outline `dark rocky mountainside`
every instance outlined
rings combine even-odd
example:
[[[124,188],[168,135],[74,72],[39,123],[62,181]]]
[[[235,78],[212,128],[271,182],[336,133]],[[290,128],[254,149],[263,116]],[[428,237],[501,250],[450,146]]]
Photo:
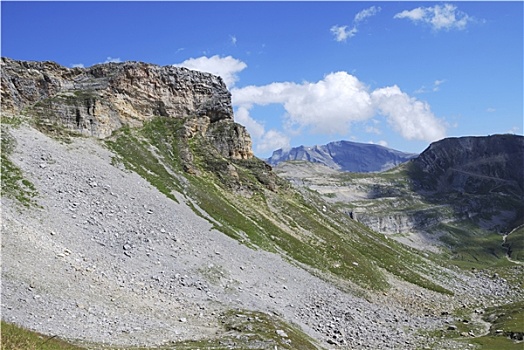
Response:
[[[281,149],[274,151],[272,156],[268,160],[269,164],[276,165],[285,161],[294,161],[301,160],[323,164],[333,169],[344,171],[357,172],[372,172],[383,171],[394,167],[413,158],[417,154],[406,153],[374,144],[369,144],[346,141],[338,141],[323,145],[310,147],[304,146],[295,147],[288,151]]]
[[[433,143],[419,156],[412,161],[413,171],[418,173],[417,177],[421,186],[425,189],[443,193],[452,192],[459,192],[477,194],[484,194],[496,192],[505,193],[522,198],[524,191],[524,136],[506,134],[483,137],[471,137],[449,138]]]
[[[413,189],[432,203],[449,205],[453,210],[453,214],[456,219],[466,219],[486,229],[502,233],[509,232],[518,226],[524,224],[524,136],[505,134],[482,137],[471,137],[449,138],[433,143],[419,156],[410,163],[408,172],[413,184]]]

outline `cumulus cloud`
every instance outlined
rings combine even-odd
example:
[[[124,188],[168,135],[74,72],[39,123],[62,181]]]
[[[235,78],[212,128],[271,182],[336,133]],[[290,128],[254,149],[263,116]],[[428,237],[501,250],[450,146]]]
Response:
[[[355,15],[354,20],[354,24],[358,24],[366,19],[366,18],[371,17],[377,14],[381,9],[380,7],[372,6],[368,8],[361,11]]]
[[[518,134],[520,130],[520,127],[516,126],[513,126],[509,131],[508,129],[507,133],[512,134]]]
[[[245,126],[248,130],[250,134],[253,138],[260,139],[264,135],[265,131],[264,125],[258,122],[251,117],[249,111],[246,107],[239,107],[235,112],[235,121]]]
[[[370,97],[364,85],[355,77],[345,72],[336,72],[325,76],[323,80],[313,83],[306,82],[301,84],[287,82],[281,83],[274,83],[263,86],[250,86],[240,89],[232,89],[233,104],[249,109],[254,105],[266,105],[274,103],[282,104],[286,112],[285,119],[287,127],[300,129],[309,128],[313,133],[334,134],[345,134],[349,129],[350,124],[355,121],[364,120],[372,116],[373,110]]]
[[[262,86],[249,86],[232,90],[233,105],[237,107],[237,119],[241,124],[243,120],[250,133],[254,131],[260,138],[267,134],[260,131],[260,125],[253,125],[255,121],[247,118],[251,109],[256,105],[262,106],[272,104],[280,104],[284,107],[283,123],[289,134],[294,130],[300,133],[304,131],[317,134],[332,134],[347,135],[353,123],[366,121],[377,115],[381,115],[385,117],[390,125],[405,138],[430,141],[434,141],[445,137],[446,127],[444,123],[433,115],[428,104],[418,100],[401,91],[397,86],[381,88],[370,92],[367,86],[351,75],[346,72],[337,72],[326,75],[322,80],[316,82],[304,82],[300,84],[289,82],[274,83]],[[370,132],[375,132],[379,129],[369,129]]]
[[[353,20],[353,25],[351,29],[347,29],[350,27],[347,25],[341,25],[343,26],[336,25],[332,26],[330,30],[334,36],[336,41],[340,42],[345,41],[349,38],[354,37],[358,31],[358,27],[364,20],[377,14],[381,9],[380,7],[372,6],[363,10],[356,14]]]
[[[264,153],[273,151],[281,148],[285,150],[290,149],[290,141],[289,137],[282,133],[276,130],[272,129],[265,133],[260,139],[258,143],[256,148],[257,152]]]
[[[401,134],[403,138],[410,140],[416,139],[419,140],[434,141],[445,137],[446,129],[444,123],[436,118],[431,111],[429,105],[412,97],[401,91],[397,85],[389,87],[381,88],[372,92],[371,95],[373,102],[380,114],[384,115],[395,130]]]
[[[190,69],[211,73],[221,77],[228,88],[232,88],[238,80],[238,73],[247,67],[247,64],[240,60],[236,59],[231,56],[221,57],[218,54],[211,57],[204,56],[197,58],[190,58],[179,64],[174,64],[174,66],[183,67]]]
[[[403,11],[394,15],[394,19],[408,19],[415,23],[424,23],[430,25],[435,31],[456,29],[461,30],[465,29],[469,22],[473,21],[473,18],[461,11],[454,5],[445,3],[444,5],[436,5],[432,7],[420,7],[410,10]]]
[[[380,140],[376,142],[370,140],[370,141],[367,142],[370,144],[376,144],[384,147],[388,147],[388,145],[387,141],[383,140]]]

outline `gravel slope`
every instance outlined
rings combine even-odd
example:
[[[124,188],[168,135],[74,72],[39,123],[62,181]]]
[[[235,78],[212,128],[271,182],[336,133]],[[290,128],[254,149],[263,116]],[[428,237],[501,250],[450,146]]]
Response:
[[[232,308],[257,310],[278,315],[318,340],[323,347],[344,346],[351,349],[370,348],[406,349],[429,342],[419,331],[446,328],[448,319],[440,315],[441,310],[450,308],[451,303],[473,303],[460,295],[503,297],[511,292],[503,282],[489,282],[481,276],[459,276],[454,286],[460,296],[453,299],[396,281],[389,297],[385,295],[358,297],[340,290],[274,254],[250,249],[212,228],[209,222],[193,213],[180,194],[178,203],[167,198],[139,176],[111,164],[112,154],[95,139],[77,138],[71,144],[60,143],[27,126],[9,130],[18,142],[11,159],[35,185],[40,195],[37,199],[40,208],[25,209],[8,198],[2,198],[2,319],[51,335],[95,343],[110,343],[114,345],[154,345],[174,341],[214,336],[219,329],[219,314]],[[457,346],[451,343],[441,343],[441,348]]]

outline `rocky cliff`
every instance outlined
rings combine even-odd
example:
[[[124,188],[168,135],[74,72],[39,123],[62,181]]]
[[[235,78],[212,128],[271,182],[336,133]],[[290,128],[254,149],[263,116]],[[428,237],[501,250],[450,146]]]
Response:
[[[355,172],[371,172],[384,171],[407,161],[417,155],[406,153],[391,149],[378,145],[352,142],[348,141],[338,141],[329,143],[325,145],[319,145],[311,147],[303,146],[295,147],[288,151],[280,149],[274,152],[272,156],[268,159],[269,164],[276,165],[284,161],[288,161],[303,160],[311,162],[323,164],[333,169],[337,170]]]
[[[484,137],[471,137],[449,138],[433,143],[418,157],[412,163],[412,175],[424,189],[443,193],[452,192],[458,192],[476,194],[486,194],[495,192],[502,193],[522,198],[524,191],[524,136],[506,134]]]
[[[234,123],[230,94],[220,77],[209,74],[171,66],[160,66],[138,62],[98,64],[88,68],[67,68],[51,62],[18,61],[2,57],[1,68],[1,106],[3,115],[14,115],[23,114],[32,117],[42,125],[59,125],[84,135],[105,138],[123,126],[141,126],[143,122],[158,116],[185,119],[186,123],[186,136],[191,137],[198,133],[209,139],[223,156],[235,159],[252,159],[251,138],[243,126]],[[220,137],[215,137],[214,130],[220,130]]]

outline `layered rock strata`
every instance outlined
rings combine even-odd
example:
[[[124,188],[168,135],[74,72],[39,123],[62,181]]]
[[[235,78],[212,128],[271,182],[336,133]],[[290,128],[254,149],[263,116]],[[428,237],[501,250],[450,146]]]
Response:
[[[3,115],[13,115],[24,114],[34,118],[40,123],[46,125],[58,125],[85,135],[104,139],[123,126],[140,126],[146,121],[158,116],[185,119],[186,123],[187,136],[192,137],[197,133],[206,137],[223,156],[235,159],[248,159],[253,157],[251,138],[243,126],[234,123],[231,96],[221,78],[211,74],[170,66],[161,66],[139,62],[110,63],[100,64],[87,68],[67,68],[51,62],[18,61],[3,57],[1,63],[1,106]],[[221,132],[218,138],[213,132],[217,130]]]

